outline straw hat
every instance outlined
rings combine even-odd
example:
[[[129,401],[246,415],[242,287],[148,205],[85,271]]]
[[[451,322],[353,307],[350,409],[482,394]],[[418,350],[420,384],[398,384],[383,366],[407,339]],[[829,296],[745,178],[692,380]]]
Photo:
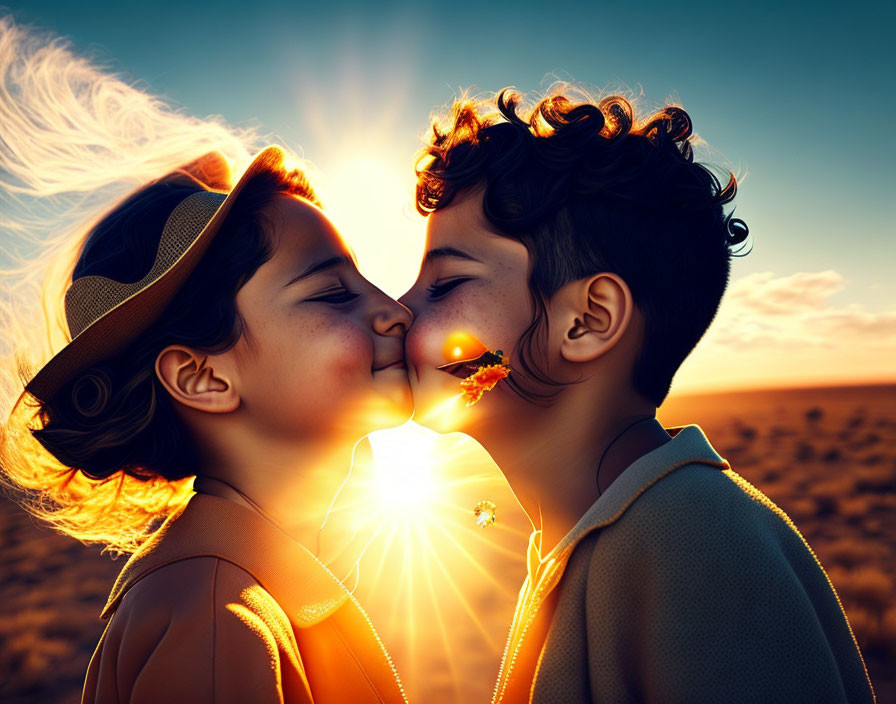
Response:
[[[69,380],[92,365],[121,351],[158,318],[200,260],[247,182],[259,172],[282,169],[285,154],[279,147],[271,146],[258,153],[231,191],[216,190],[206,184],[223,185],[222,174],[229,174],[229,168],[222,155],[212,152],[183,169],[198,176],[197,184],[206,189],[189,196],[177,205],[165,223],[154,263],[149,271],[140,281],[127,283],[100,276],[84,276],[74,280],[64,296],[65,315],[72,340],[42,367],[25,387],[25,391],[45,403]]]

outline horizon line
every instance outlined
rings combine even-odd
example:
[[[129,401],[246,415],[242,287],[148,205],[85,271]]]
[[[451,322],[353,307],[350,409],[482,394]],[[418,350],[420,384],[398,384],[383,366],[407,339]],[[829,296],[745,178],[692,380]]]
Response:
[[[888,387],[892,386],[896,387],[896,378],[883,380],[861,381],[823,382],[819,383],[797,382],[790,384],[783,383],[778,385],[740,386],[693,390],[671,391],[667,398],[688,398],[692,397],[742,393],[754,393],[780,391],[794,391],[857,388]]]

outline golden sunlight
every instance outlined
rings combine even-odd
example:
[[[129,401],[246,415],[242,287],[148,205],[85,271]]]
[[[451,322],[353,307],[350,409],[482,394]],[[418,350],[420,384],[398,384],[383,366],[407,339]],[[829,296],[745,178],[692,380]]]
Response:
[[[320,176],[324,209],[356,254],[361,272],[376,285],[391,296],[398,297],[411,287],[418,272],[423,253],[425,221],[413,208],[414,176],[409,165],[386,154],[366,153],[342,156]]]
[[[473,673],[497,670],[517,591],[525,576],[524,554],[531,526],[497,468],[478,443],[461,433],[439,434],[410,421],[399,428],[374,432],[358,447],[350,478],[334,502],[323,538],[327,554],[352,554],[355,567],[338,573],[372,617],[399,668],[412,700],[431,700],[435,691],[471,692]],[[483,681],[476,698],[486,699],[489,683]]]
[[[347,574],[346,581],[372,617],[398,666],[411,700],[428,700],[451,691],[486,699],[491,685],[476,674],[498,669],[506,629],[525,570],[524,555],[531,526],[494,463],[476,442],[460,433],[438,434],[412,421],[397,428],[374,432],[358,448],[350,477],[332,504],[323,541],[345,546],[342,554],[357,555],[356,569]],[[425,220],[414,209],[414,173],[408,155],[376,150],[390,141],[363,124],[339,130],[323,122],[319,125],[327,148],[315,155],[322,172],[314,178],[325,211],[356,255],[360,272],[386,293],[397,298],[413,284],[419,270],[425,243]],[[417,417],[447,419],[465,411],[462,388],[432,409],[418,409]],[[485,346],[466,338],[455,340],[458,354]]]
[[[434,434],[415,424],[410,422],[393,431],[378,431],[369,436],[373,457],[372,493],[377,497],[379,506],[389,517],[413,519],[432,508],[428,505],[433,498],[436,484],[433,474],[433,453],[435,442]]]

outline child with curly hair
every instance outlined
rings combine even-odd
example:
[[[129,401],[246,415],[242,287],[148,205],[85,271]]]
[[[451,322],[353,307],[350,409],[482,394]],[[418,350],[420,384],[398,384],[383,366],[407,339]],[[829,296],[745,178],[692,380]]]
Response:
[[[414,287],[401,299],[416,315],[405,342],[417,421],[443,432],[464,431],[481,443],[501,468],[534,526],[528,549],[528,575],[521,590],[492,702],[514,702],[871,702],[874,698],[863,660],[837,596],[818,560],[785,513],[733,471],[696,424],[664,429],[655,416],[676,371],[712,322],[729,279],[731,254],[749,237],[746,225],[723,210],[737,192],[733,173],[725,186],[693,157],[691,119],[675,105],[638,120],[629,101],[616,94],[597,100],[559,88],[524,113],[517,95],[505,89],[493,100],[456,100],[448,124],[436,123],[418,167],[417,207],[428,219],[425,261]],[[510,374],[471,407],[445,410],[469,368],[443,359],[443,342],[461,330],[508,355]]]

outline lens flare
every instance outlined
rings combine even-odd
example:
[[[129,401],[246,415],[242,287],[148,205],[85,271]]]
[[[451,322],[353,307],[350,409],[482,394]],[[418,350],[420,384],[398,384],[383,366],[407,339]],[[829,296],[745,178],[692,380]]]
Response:
[[[448,363],[475,359],[488,352],[488,348],[475,336],[467,332],[458,331],[449,335],[444,344],[443,349],[443,354],[444,360]]]
[[[473,511],[476,521],[476,525],[482,528],[488,527],[494,525],[497,519],[496,514],[496,503],[486,500],[478,502]]]

